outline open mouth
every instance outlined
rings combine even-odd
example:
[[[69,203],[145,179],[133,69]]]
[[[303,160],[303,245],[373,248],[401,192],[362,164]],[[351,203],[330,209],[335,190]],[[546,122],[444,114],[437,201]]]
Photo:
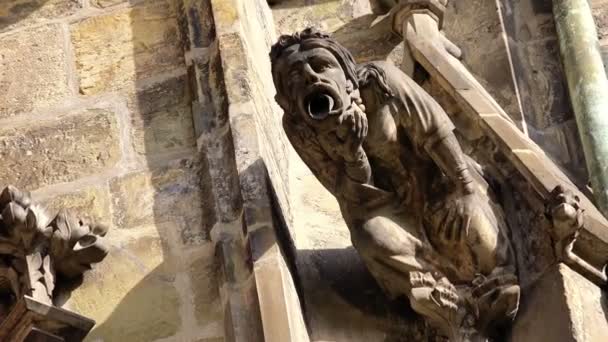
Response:
[[[341,102],[337,93],[333,88],[325,85],[315,85],[312,89],[304,98],[302,105],[302,109],[313,119],[318,120],[322,120],[326,118],[341,107]]]
[[[334,101],[332,97],[328,94],[320,93],[313,93],[306,98],[307,108],[308,114],[314,119],[320,120],[326,118],[334,107]]]

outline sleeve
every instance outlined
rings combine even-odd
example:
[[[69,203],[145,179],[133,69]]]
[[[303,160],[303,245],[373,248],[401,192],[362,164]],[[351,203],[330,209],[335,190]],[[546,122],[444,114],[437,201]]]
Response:
[[[448,136],[455,128],[453,123],[440,105],[422,88],[413,80],[396,67],[391,65],[386,67],[388,81],[395,94],[393,106],[396,106],[395,110],[398,116],[398,121],[406,128],[415,144],[428,150],[432,145]]]

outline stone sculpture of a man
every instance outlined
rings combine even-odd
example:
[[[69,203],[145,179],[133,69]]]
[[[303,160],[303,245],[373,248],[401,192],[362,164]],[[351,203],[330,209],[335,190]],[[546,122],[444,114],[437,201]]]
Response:
[[[466,340],[479,336],[486,337],[513,319],[517,311],[519,296],[513,251],[507,238],[507,227],[500,208],[494,202],[492,192],[475,162],[463,153],[453,132],[454,126],[444,111],[432,97],[401,71],[386,61],[357,65],[349,52],[329,36],[311,29],[292,35],[281,36],[270,52],[273,77],[277,92],[276,100],[284,110],[283,125],[290,142],[321,183],[337,198],[354,246],[382,288],[391,296],[407,295],[413,308],[451,340]]]

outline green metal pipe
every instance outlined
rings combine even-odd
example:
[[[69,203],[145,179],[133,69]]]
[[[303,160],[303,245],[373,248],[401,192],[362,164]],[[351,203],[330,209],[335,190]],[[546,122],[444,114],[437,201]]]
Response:
[[[586,162],[597,205],[604,216],[608,217],[608,81],[604,68],[595,26],[588,0],[553,0],[553,10],[563,64],[566,75],[570,97],[583,147]]]

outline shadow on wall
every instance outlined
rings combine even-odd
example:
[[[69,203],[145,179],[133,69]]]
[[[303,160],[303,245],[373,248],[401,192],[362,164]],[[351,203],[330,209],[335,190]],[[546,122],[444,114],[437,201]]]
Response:
[[[209,239],[209,229],[216,222],[214,197],[211,192],[206,157],[197,152],[191,106],[193,97],[184,57],[184,47],[190,45],[179,17],[181,0],[148,0],[144,1],[96,0],[103,12],[77,22],[70,29],[78,68],[80,92],[84,97],[116,91],[126,101],[125,144],[123,151],[133,157],[125,167],[135,171],[109,180],[109,187],[113,210],[111,239],[112,249],[107,259],[87,275],[78,306],[85,315],[102,318],[88,337],[87,341],[152,341],[170,337],[176,340],[220,341],[222,334],[222,308],[220,304],[213,247]]]
[[[312,340],[345,341],[421,342],[427,340],[430,333],[425,326],[424,321],[410,308],[407,298],[401,297],[389,300],[365,267],[354,247],[339,249],[297,250],[297,266],[305,279],[307,307],[314,308],[314,315],[307,315],[308,325],[312,328],[311,335]]]

